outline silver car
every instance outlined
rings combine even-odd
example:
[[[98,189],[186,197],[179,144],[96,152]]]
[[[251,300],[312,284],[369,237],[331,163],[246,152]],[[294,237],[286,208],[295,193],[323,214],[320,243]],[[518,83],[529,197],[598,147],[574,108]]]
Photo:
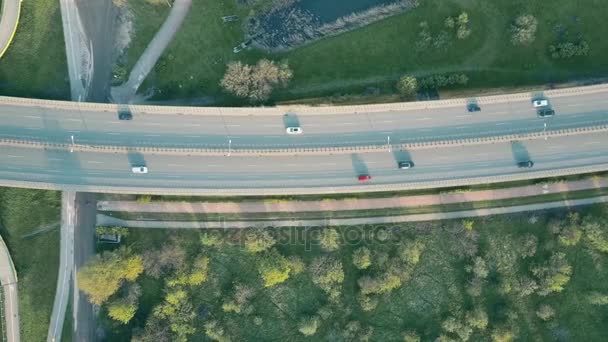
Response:
[[[303,132],[301,128],[302,127],[298,127],[292,126],[294,127],[287,127],[286,129],[286,133],[291,135],[302,134]]]
[[[131,170],[133,174],[144,174],[148,173],[148,168],[145,166],[133,166]]]

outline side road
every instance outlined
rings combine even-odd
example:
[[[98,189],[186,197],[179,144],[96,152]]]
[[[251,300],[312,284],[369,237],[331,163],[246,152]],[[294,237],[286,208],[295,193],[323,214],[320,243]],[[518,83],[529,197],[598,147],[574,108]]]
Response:
[[[112,225],[136,228],[156,228],[175,229],[228,228],[275,227],[300,227],[357,225],[370,224],[389,224],[405,222],[425,221],[451,219],[496,215],[532,211],[587,205],[608,202],[608,195],[598,197],[574,200],[567,200],[518,206],[439,213],[360,218],[332,219],[332,218],[313,220],[293,220],[253,221],[224,221],[202,222],[156,221],[123,220],[101,214],[97,214],[97,224],[102,225]]]
[[[488,201],[536,196],[554,193],[558,193],[603,188],[608,187],[608,178],[598,178],[576,181],[563,182],[541,185],[533,185],[500,189],[453,193],[391,197],[384,198],[346,199],[311,201],[293,201],[289,200],[271,201],[217,202],[163,202],[141,203],[134,201],[99,201],[96,207],[100,211],[152,212],[157,213],[260,213],[334,211],[361,210],[392,208],[406,208],[441,205],[468,202]]]
[[[3,56],[12,41],[17,28],[20,14],[21,4],[21,0],[2,0],[2,9],[0,21],[0,58]]]
[[[6,339],[5,341],[12,342],[20,342],[20,321],[18,303],[18,294],[17,275],[7,247],[2,238],[0,236],[0,282],[2,286],[4,294],[4,311],[6,331],[4,332]]]

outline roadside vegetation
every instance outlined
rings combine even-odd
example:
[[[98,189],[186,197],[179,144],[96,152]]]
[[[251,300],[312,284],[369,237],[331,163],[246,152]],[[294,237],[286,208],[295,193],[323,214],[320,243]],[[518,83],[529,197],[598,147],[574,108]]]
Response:
[[[155,230],[131,229],[120,246],[99,245],[100,258],[82,270],[80,277],[89,277],[100,292],[91,291],[93,298],[102,293],[101,320],[113,341],[178,341],[211,339],[216,341],[277,340],[387,341],[400,340],[478,341],[551,340],[601,341],[608,332],[604,323],[608,316],[608,274],[603,271],[608,261],[608,207],[601,204],[575,212],[557,211],[462,220],[396,225],[299,229],[197,230]],[[100,267],[113,272],[90,272]],[[111,291],[102,285],[109,281]]]
[[[416,78],[423,94],[434,93],[424,89],[422,79],[432,79],[435,83],[426,86],[441,93],[458,89],[479,89],[541,85],[608,76],[608,43],[604,38],[608,33],[601,11],[595,10],[604,6],[602,0],[582,0],[577,2],[557,0],[547,7],[544,0],[523,1],[471,0],[453,1],[431,0],[421,1],[418,7],[361,28],[316,42],[284,53],[267,54],[255,49],[246,49],[234,54],[233,48],[244,42],[243,23],[249,16],[262,13],[271,1],[255,2],[194,0],[190,15],[144,85],[155,90],[155,99],[206,98],[217,104],[244,105],[250,101],[229,96],[219,85],[229,63],[236,61],[252,65],[262,58],[278,61],[287,60],[294,76],[288,87],[273,94],[268,102],[279,102],[297,99],[318,98],[310,103],[338,101],[348,95],[351,102],[402,101],[397,81],[406,75]],[[222,23],[221,16],[238,15],[239,21]]]
[[[66,100],[70,98],[69,80],[68,75],[59,2],[55,0],[37,0],[35,1],[23,1],[21,5],[21,12],[18,27],[12,42],[5,54],[0,60],[0,94],[7,96],[42,98]]]
[[[60,218],[60,196],[59,192],[11,188],[0,188],[0,232],[8,247],[17,272],[19,296],[19,306],[21,329],[21,340],[26,341],[42,341],[46,340],[56,285],[56,280],[59,264],[59,231],[58,226]],[[71,340],[71,336],[66,333],[67,337]]]

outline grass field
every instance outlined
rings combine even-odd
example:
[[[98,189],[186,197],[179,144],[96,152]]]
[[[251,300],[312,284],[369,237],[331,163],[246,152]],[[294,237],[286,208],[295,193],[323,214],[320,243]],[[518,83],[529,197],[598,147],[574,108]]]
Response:
[[[331,38],[282,54],[270,55],[257,51],[245,51],[238,54],[232,53],[232,48],[242,41],[241,23],[221,23],[221,15],[237,14],[243,19],[248,13],[248,8],[237,6],[235,0],[218,1],[194,0],[191,11],[180,31],[147,81],[147,85],[158,87],[163,91],[158,98],[190,98],[210,95],[216,97],[220,103],[237,104],[234,99],[220,95],[219,81],[223,74],[227,61],[238,60],[251,63],[262,57],[288,60],[295,74],[290,87],[276,94],[275,101],[346,94],[361,95],[369,86],[380,91],[373,99],[396,100],[389,95],[395,92],[395,79],[406,73],[422,76],[435,73],[464,72],[471,78],[467,87],[476,89],[535,85],[608,76],[608,42],[602,38],[608,34],[602,11],[596,9],[606,8],[603,0],[582,0],[574,2],[567,0],[517,0],[513,1],[485,0],[422,0],[420,7],[410,12],[390,18],[355,31]],[[431,34],[437,35],[442,29],[445,17],[458,15],[462,11],[468,12],[472,34],[467,40],[452,39],[452,43],[441,49],[430,48],[419,50],[415,48],[422,20],[428,22]],[[550,56],[547,48],[558,40],[558,24],[567,40],[580,36],[590,44],[589,56],[555,61]],[[510,26],[516,16],[523,13],[531,13],[539,20],[536,42],[526,47],[510,45]],[[375,101],[371,98],[363,101]]]
[[[17,30],[12,42],[5,54],[0,60],[0,95],[12,96],[57,99],[69,99],[69,83],[61,18],[58,0],[38,0],[36,1],[23,1],[21,5],[21,13]]]
[[[57,272],[59,261],[59,230],[57,229],[29,237],[22,237],[48,225],[58,222],[60,218],[60,198],[57,192],[10,188],[0,188],[0,213],[1,233],[7,245],[16,268],[19,284],[19,304],[21,328],[21,337],[23,341],[42,341],[46,339],[55,292]]]
[[[319,246],[320,229],[278,229],[269,231],[277,242],[274,247],[283,256],[298,256],[306,265],[300,274],[291,274],[285,282],[269,287],[264,286],[256,269],[263,253],[253,254],[243,248],[241,231],[216,232],[223,242],[215,247],[201,246],[198,231],[131,229],[129,237],[123,242],[137,253],[158,250],[167,245],[178,244],[189,257],[202,253],[210,258],[209,277],[202,285],[182,288],[188,292],[191,308],[196,313],[193,324],[196,330],[188,340],[204,341],[204,323],[215,321],[233,341],[285,340],[294,341],[348,341],[359,340],[366,336],[372,341],[398,341],[405,331],[415,331],[424,341],[433,340],[442,334],[453,337],[442,325],[451,315],[458,321],[464,320],[465,314],[476,308],[487,314],[488,327],[472,329],[468,336],[470,341],[486,341],[499,332],[510,332],[520,341],[540,340],[602,341],[608,332],[605,321],[608,317],[608,306],[589,305],[588,296],[593,290],[608,295],[608,274],[603,271],[608,261],[608,255],[591,248],[585,235],[577,244],[568,246],[559,242],[561,237],[547,229],[551,220],[567,221],[564,210],[558,211],[475,219],[467,224],[461,221],[447,221],[381,226],[339,227],[339,247],[331,252],[325,251]],[[357,299],[362,286],[357,281],[364,276],[377,277],[405,262],[398,258],[400,245],[415,242],[424,245],[418,262],[406,261],[413,267],[399,285],[383,294],[376,295],[378,306],[370,311],[363,310]],[[158,280],[146,274],[138,279],[143,291],[139,308],[133,320],[126,326],[103,318],[111,341],[128,341],[134,328],[141,327],[162,299],[164,291],[171,291],[162,279],[171,279],[171,272],[166,272]],[[563,253],[573,272],[563,291],[542,295],[538,294],[520,295],[521,288],[513,279],[535,279],[540,285],[542,277],[533,275],[531,271],[535,266],[542,265],[555,253]],[[332,299],[312,281],[310,265],[316,257],[328,255],[341,261],[344,278],[337,301]],[[241,312],[226,312],[221,306],[233,297],[234,283],[243,284],[253,289],[254,296],[246,301]],[[470,290],[473,276],[471,265],[477,256],[484,260],[488,270],[477,296]],[[371,266],[364,270],[356,269],[352,262],[353,250],[365,246],[371,251]],[[592,221],[602,222],[602,231],[606,234],[608,206],[603,205],[584,208],[581,216],[594,215]],[[299,323],[304,317],[322,317],[315,333],[307,338],[298,331]],[[544,321],[537,317],[536,311],[543,303],[554,310],[554,317]],[[521,242],[525,238],[532,239],[534,248]]]

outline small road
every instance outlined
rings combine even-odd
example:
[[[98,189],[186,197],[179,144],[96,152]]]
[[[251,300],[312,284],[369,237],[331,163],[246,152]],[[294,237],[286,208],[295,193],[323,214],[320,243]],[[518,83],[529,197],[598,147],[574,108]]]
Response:
[[[12,40],[18,25],[21,4],[21,0],[2,0],[2,9],[0,21],[0,58],[2,57],[8,48]]]
[[[232,228],[241,229],[256,227],[303,227],[326,226],[341,226],[375,224],[392,224],[396,223],[441,220],[497,215],[553,209],[557,208],[581,206],[608,202],[608,196],[601,196],[586,199],[566,200],[535,204],[505,207],[446,212],[376,217],[352,218],[331,218],[307,220],[284,220],[254,221],[201,221],[197,222],[171,221],[151,221],[123,220],[101,214],[97,214],[97,222],[101,225],[112,225],[135,228],[182,229]]]
[[[19,306],[17,276],[14,266],[7,247],[2,238],[0,236],[0,282],[3,288],[4,296],[4,312],[6,329],[5,334],[7,342],[20,342],[20,325]]]
[[[76,227],[74,235],[74,259],[73,282],[74,293],[73,312],[73,341],[78,342],[82,341],[93,342],[96,340],[96,335],[95,316],[93,307],[84,293],[78,290],[77,275],[78,271],[95,253],[95,244],[96,204],[96,195],[92,193],[82,193],[80,192],[76,194],[75,204],[76,208]]]
[[[101,201],[97,203],[97,210],[102,211],[109,211],[149,213],[272,213],[287,212],[291,213],[306,212],[322,212],[350,211],[395,208],[411,208],[452,204],[467,202],[493,201],[506,199],[530,197],[551,194],[602,188],[608,187],[608,178],[592,179],[553,183],[541,185],[533,185],[500,189],[483,190],[459,193],[450,193],[372,198],[323,200],[316,201],[300,200],[295,201],[283,200],[275,202],[261,201],[226,202],[162,202],[140,203],[136,201]]]
[[[71,97],[73,101],[86,101],[91,78],[93,64],[92,49],[91,42],[87,37],[76,5],[75,0],[59,0],[61,13],[68,68],[68,72],[70,81]]]
[[[135,65],[129,76],[128,81],[124,84],[111,89],[112,99],[118,103],[128,103],[136,93],[139,87],[152,69],[181,26],[190,8],[192,0],[175,0],[172,6],[171,12],[142,55]],[[196,44],[196,42],[191,43]]]
[[[64,191],[62,195],[61,225],[60,232],[60,259],[55,297],[47,338],[47,342],[57,342],[61,340],[62,331],[68,304],[72,277],[74,268],[74,236],[76,220],[76,212],[75,208],[76,192]]]

